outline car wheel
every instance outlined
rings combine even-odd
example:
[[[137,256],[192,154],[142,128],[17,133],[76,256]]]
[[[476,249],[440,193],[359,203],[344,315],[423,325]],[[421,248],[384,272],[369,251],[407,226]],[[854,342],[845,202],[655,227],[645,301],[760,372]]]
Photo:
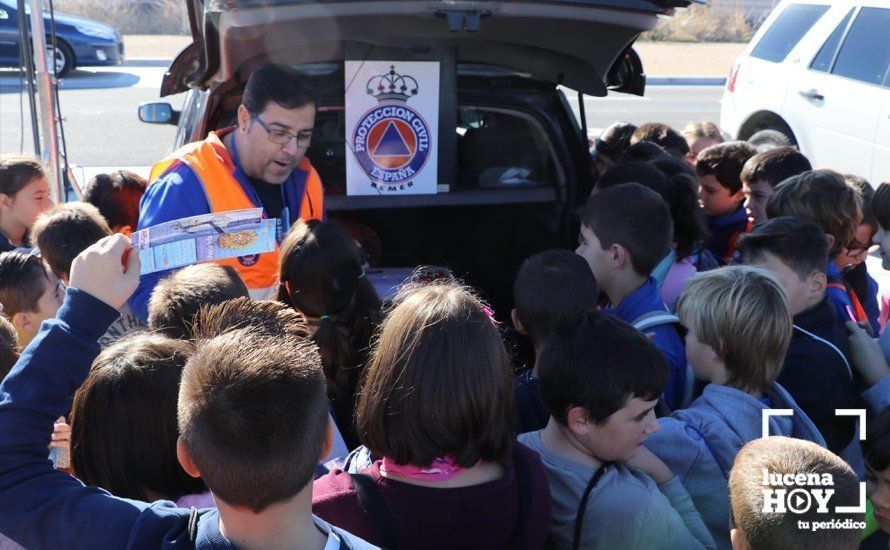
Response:
[[[51,44],[49,37],[47,40],[47,57],[48,69],[52,70],[55,65],[56,75],[61,78],[68,75],[74,67],[74,56],[69,46],[63,42],[57,42],[55,50]]]
[[[751,136],[747,141],[761,152],[767,151],[776,147],[791,146],[796,145],[794,139],[788,135],[785,131],[777,128],[771,128],[758,131]]]

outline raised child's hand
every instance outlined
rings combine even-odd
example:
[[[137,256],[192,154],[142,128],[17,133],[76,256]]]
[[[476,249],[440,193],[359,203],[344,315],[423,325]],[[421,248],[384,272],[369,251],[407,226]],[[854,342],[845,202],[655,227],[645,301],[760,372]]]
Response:
[[[849,343],[851,359],[854,367],[862,376],[870,387],[890,372],[885,356],[878,342],[867,333],[861,326],[849,320],[845,325],[849,333]]]
[[[140,269],[139,258],[136,252],[128,253],[131,243],[129,238],[121,234],[116,234],[102,239],[79,254],[72,263],[69,285],[83,291],[104,302],[115,309],[120,309],[135,290],[139,281]]]

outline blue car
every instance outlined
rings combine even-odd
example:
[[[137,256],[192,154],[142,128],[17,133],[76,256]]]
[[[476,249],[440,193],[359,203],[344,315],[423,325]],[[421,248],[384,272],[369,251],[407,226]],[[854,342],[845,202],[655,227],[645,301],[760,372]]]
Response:
[[[55,12],[56,46],[53,57],[58,75],[63,77],[76,67],[120,65],[124,58],[124,46],[120,32],[110,26],[83,17]],[[20,67],[20,52],[19,17],[30,18],[30,9],[23,14],[19,13],[16,0],[0,0],[0,67]],[[44,12],[44,24],[47,35],[47,47],[51,49],[51,24],[49,13]]]

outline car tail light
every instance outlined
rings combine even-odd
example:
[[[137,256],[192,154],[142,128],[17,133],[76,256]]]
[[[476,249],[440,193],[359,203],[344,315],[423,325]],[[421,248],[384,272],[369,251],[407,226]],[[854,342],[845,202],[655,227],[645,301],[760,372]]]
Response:
[[[729,93],[733,93],[735,90],[735,85],[738,74],[741,66],[741,62],[737,61],[734,66],[727,81],[727,86],[726,88]]]

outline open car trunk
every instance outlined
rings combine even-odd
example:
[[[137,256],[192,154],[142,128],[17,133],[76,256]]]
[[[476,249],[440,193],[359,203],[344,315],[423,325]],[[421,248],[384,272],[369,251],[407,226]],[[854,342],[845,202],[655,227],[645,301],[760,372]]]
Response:
[[[413,0],[407,1],[355,0],[187,0],[193,42],[172,65],[163,86],[163,96],[196,87],[206,88],[235,79],[244,81],[254,68],[268,62],[295,64],[345,60],[351,44],[372,56],[375,47],[397,47],[420,53],[434,49],[454,48],[460,61],[501,66],[593,95],[604,96],[611,79],[623,77],[615,62],[625,54],[640,33],[654,28],[658,15],[671,13],[675,7],[688,5],[690,0]]]

